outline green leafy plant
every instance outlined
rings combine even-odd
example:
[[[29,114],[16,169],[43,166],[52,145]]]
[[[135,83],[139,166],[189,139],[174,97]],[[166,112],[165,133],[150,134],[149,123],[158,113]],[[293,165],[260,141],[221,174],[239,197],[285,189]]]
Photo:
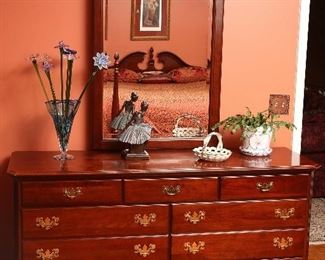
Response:
[[[259,129],[263,128],[263,132],[266,133],[268,129],[272,129],[271,130],[273,134],[273,138],[276,130],[282,127],[292,130],[296,127],[292,123],[276,119],[280,116],[273,113],[269,110],[267,110],[253,114],[250,109],[246,107],[247,110],[245,114],[238,114],[234,116],[230,116],[227,118],[219,122],[212,126],[212,131],[222,126],[224,130],[228,130],[233,134],[240,130],[250,131],[255,132]]]

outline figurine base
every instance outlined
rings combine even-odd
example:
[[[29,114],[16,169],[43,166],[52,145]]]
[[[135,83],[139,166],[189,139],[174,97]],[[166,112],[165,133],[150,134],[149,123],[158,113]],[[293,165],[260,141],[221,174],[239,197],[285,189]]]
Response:
[[[132,153],[128,150],[130,149],[126,149],[122,151],[122,157],[127,160],[149,160],[150,158],[150,157],[147,151],[144,150],[142,153]]]

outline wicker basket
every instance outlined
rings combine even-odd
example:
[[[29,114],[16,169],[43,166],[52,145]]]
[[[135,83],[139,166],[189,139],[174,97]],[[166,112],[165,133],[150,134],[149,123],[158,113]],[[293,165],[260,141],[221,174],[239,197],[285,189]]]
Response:
[[[174,128],[172,131],[174,137],[199,137],[203,136],[204,131],[201,126],[200,123],[199,119],[195,116],[190,114],[183,114],[185,115],[181,115],[177,120]],[[179,127],[180,121],[184,119],[189,119],[193,122],[193,126],[187,127]]]
[[[193,151],[196,157],[200,159],[205,161],[220,162],[227,160],[231,155],[233,153],[229,150],[224,148],[223,147],[222,137],[220,133],[215,132],[211,132],[211,133],[207,135],[203,141],[203,146],[201,147],[194,148]],[[209,147],[208,145],[212,136],[216,135],[218,139],[218,143],[217,147]]]

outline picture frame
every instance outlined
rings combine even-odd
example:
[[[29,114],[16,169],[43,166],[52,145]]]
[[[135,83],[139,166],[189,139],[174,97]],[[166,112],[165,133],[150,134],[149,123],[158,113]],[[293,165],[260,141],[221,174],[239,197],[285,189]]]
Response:
[[[169,40],[169,36],[170,32],[169,28],[170,24],[170,0],[132,0],[131,13],[131,34],[130,38],[134,41],[149,40]]]

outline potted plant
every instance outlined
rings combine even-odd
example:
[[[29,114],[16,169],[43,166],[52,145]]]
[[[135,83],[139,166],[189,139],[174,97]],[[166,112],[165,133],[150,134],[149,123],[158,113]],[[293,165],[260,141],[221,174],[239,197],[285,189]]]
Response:
[[[242,140],[242,146],[239,147],[240,151],[245,154],[255,156],[264,156],[268,155],[273,151],[270,147],[271,141],[275,139],[275,134],[276,130],[282,127],[292,130],[295,128],[294,124],[285,121],[277,120],[279,116],[271,111],[267,110],[253,114],[247,106],[247,110],[245,114],[238,114],[234,116],[230,116],[227,118],[215,124],[212,128],[212,131],[222,126],[224,130],[229,130],[233,134],[237,132],[238,130],[242,130],[241,138]]]

